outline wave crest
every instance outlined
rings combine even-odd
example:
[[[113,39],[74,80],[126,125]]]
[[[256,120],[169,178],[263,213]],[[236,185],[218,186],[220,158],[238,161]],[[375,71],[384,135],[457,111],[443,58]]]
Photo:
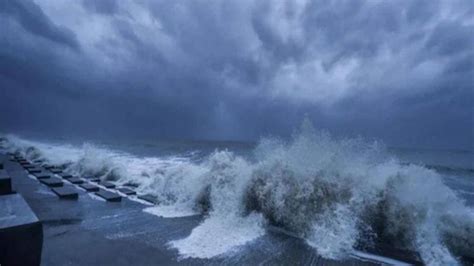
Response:
[[[199,256],[199,250],[190,249],[192,243],[201,243],[203,257],[218,255],[212,252],[212,238],[206,238],[199,241],[200,237],[211,234],[212,225],[219,224],[219,232],[231,232],[236,225],[235,220],[240,220],[242,238],[231,237],[236,241],[230,246],[222,246],[220,250],[227,252],[234,246],[242,245],[260,236],[266,224],[279,227],[304,239],[324,257],[340,259],[349,255],[356,249],[366,249],[382,244],[389,245],[417,252],[426,264],[457,264],[456,256],[474,254],[474,212],[449,188],[444,184],[441,176],[434,170],[416,165],[402,163],[388,154],[382,144],[368,143],[360,139],[334,139],[327,133],[316,132],[309,123],[305,123],[289,142],[273,139],[263,139],[254,151],[254,159],[245,158],[227,150],[217,151],[198,163],[184,157],[151,157],[141,158],[128,154],[88,144],[78,147],[30,142],[11,136],[7,136],[6,148],[14,152],[19,152],[30,159],[42,160],[46,163],[66,165],[68,170],[76,174],[97,176],[123,184],[134,183],[139,193],[152,193],[164,207],[162,216],[170,217],[174,208],[181,213],[204,213],[206,219],[189,237],[172,243],[186,256]],[[149,211],[160,216],[160,208]],[[239,217],[232,220],[226,217]]]

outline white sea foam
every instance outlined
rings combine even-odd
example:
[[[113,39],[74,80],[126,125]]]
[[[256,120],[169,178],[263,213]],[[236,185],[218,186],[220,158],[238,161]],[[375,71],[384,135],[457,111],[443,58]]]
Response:
[[[290,142],[271,139],[263,139],[255,150],[256,161],[250,161],[229,151],[217,151],[198,164],[182,157],[149,157],[141,158],[134,155],[89,144],[79,146],[39,143],[8,135],[7,150],[21,153],[30,159],[41,159],[48,163],[66,165],[68,170],[76,174],[98,176],[121,184],[130,183],[137,185],[138,192],[154,195],[159,202],[158,206],[145,209],[149,213],[164,217],[179,217],[200,213],[206,214],[204,221],[185,238],[170,242],[170,246],[178,249],[183,257],[207,258],[228,253],[264,234],[265,223],[269,223],[304,239],[324,257],[338,259],[350,256],[357,247],[381,241],[396,247],[408,248],[420,254],[424,262],[431,265],[457,264],[456,256],[474,254],[474,212],[459,199],[455,193],[443,183],[441,176],[434,171],[417,165],[403,164],[387,154],[382,146],[376,143],[367,143],[359,139],[349,139],[337,140],[324,133],[316,132],[306,123]]]
[[[234,251],[240,247],[256,239],[264,234],[263,219],[260,215],[252,214],[244,217],[230,215],[226,217],[212,216],[205,220],[198,227],[194,228],[190,235],[186,238],[170,242],[171,246],[178,249],[183,258],[193,257],[196,258],[210,258],[228,253]]]
[[[145,212],[161,217],[168,218],[172,218],[185,217],[190,216],[199,215],[199,212],[195,210],[191,207],[184,205],[160,205],[156,206],[150,207],[144,209]]]

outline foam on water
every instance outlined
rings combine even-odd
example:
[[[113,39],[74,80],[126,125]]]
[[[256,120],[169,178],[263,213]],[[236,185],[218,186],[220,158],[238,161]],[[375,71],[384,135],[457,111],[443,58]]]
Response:
[[[171,241],[170,244],[173,248],[177,248],[183,258],[193,257],[196,258],[210,258],[234,251],[245,244],[251,242],[264,234],[263,219],[260,215],[254,214],[244,217],[230,215],[226,217],[212,216],[205,220],[198,227],[194,228],[190,235],[186,238],[179,240]]]
[[[382,145],[365,142],[359,139],[334,139],[328,134],[315,131],[310,124],[305,123],[300,131],[288,142],[272,139],[263,139],[253,153],[256,159],[251,161],[226,150],[216,151],[198,164],[183,156],[165,157],[138,157],[131,154],[89,144],[78,146],[32,142],[8,135],[4,145],[10,152],[19,152],[29,159],[41,159],[46,163],[63,165],[74,174],[92,175],[122,184],[135,184],[139,193],[153,194],[160,205],[144,209],[150,213],[164,217],[179,217],[202,213],[205,220],[187,237],[169,242],[170,247],[178,249],[182,257],[208,258],[229,253],[263,235],[267,223],[304,239],[325,258],[342,259],[350,256],[360,250],[380,243],[417,252],[425,263],[430,265],[457,264],[457,256],[474,254],[474,211],[463,202],[452,189],[445,185],[441,176],[434,170],[418,165],[402,163],[388,154]]]
[[[149,207],[143,210],[146,212],[160,217],[168,218],[172,218],[185,217],[190,216],[199,215],[199,212],[195,210],[191,207],[184,205],[159,205],[157,206]]]

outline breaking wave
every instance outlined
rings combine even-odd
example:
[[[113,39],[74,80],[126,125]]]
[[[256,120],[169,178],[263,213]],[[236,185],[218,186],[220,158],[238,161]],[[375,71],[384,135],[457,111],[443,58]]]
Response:
[[[49,164],[61,165],[74,174],[95,176],[122,184],[133,184],[139,193],[152,194],[159,204],[155,207],[147,208],[148,212],[167,217],[175,217],[197,213],[204,214],[204,221],[186,238],[170,242],[170,246],[178,249],[183,257],[197,257],[206,258],[224,254],[264,234],[266,225],[276,226],[304,239],[325,258],[342,259],[350,255],[357,249],[366,249],[383,244],[413,251],[419,254],[424,263],[431,265],[457,264],[459,256],[474,254],[474,211],[463,202],[454,191],[444,184],[442,178],[435,170],[417,165],[402,163],[388,154],[383,146],[377,143],[368,143],[360,139],[334,139],[329,134],[315,131],[310,124],[304,123],[300,131],[289,141],[274,139],[263,139],[256,148],[253,159],[245,158],[227,150],[216,151],[200,162],[195,162],[184,156],[156,157],[142,157],[90,144],[79,146],[40,143],[25,140],[11,135],[6,137],[3,146],[11,152],[18,152],[30,159]]]

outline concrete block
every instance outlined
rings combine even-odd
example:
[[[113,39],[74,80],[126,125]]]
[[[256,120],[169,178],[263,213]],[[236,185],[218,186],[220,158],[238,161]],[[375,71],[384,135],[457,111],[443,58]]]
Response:
[[[31,174],[35,173],[39,173],[43,171],[42,170],[41,168],[31,168],[26,170]]]
[[[0,195],[4,195],[13,193],[12,188],[11,182],[11,178],[6,170],[0,170]],[[1,220],[1,216],[0,218]]]
[[[78,177],[73,177],[69,178],[66,180],[74,184],[80,184],[84,183],[84,180]]]
[[[78,198],[78,194],[77,190],[72,187],[68,186],[62,186],[64,187],[60,187],[52,188],[52,190],[59,198],[64,199],[76,199]]]
[[[124,194],[129,195],[135,195],[136,193],[137,192],[131,189],[126,187],[121,187],[123,188],[119,188],[118,191]]]
[[[143,195],[138,195],[138,198],[142,200],[146,201],[153,204],[157,204],[157,198],[154,196],[150,194],[141,194]]]
[[[59,187],[63,186],[63,181],[61,179],[53,177],[50,178],[40,179],[40,182],[50,187]]]
[[[49,178],[52,176],[48,173],[44,172],[39,172],[41,173],[34,173],[33,175],[38,179],[44,179]]]
[[[24,157],[19,155],[15,155],[14,158],[14,159],[18,161],[22,160],[26,160],[25,159]]]
[[[37,168],[37,166],[32,164],[30,164],[22,166],[27,170]]]
[[[101,191],[94,193],[98,196],[103,198],[108,201],[113,202],[120,202],[122,197],[119,195],[115,193],[109,191],[103,190],[99,190]]]
[[[42,225],[34,213],[20,194],[0,195],[0,265],[40,265],[41,261],[42,246],[43,240],[43,234]]]
[[[80,184],[79,186],[89,192],[94,192],[99,191],[99,187],[95,185],[88,183],[82,183],[84,184]]]
[[[110,182],[104,181],[102,181],[98,184],[100,185],[106,187],[104,188],[109,188],[109,189],[117,187],[115,186],[116,185]]]
[[[139,184],[131,182],[128,182],[123,185],[125,186],[135,188],[136,188],[140,185]]]
[[[94,177],[86,177],[87,180],[91,182],[99,183],[100,182],[100,178]]]
[[[57,174],[61,177],[65,179],[71,178],[74,177],[70,174],[64,172],[62,173]]]
[[[55,174],[63,173],[62,172],[62,170],[57,168],[52,168],[54,169],[49,169],[49,171]]]

